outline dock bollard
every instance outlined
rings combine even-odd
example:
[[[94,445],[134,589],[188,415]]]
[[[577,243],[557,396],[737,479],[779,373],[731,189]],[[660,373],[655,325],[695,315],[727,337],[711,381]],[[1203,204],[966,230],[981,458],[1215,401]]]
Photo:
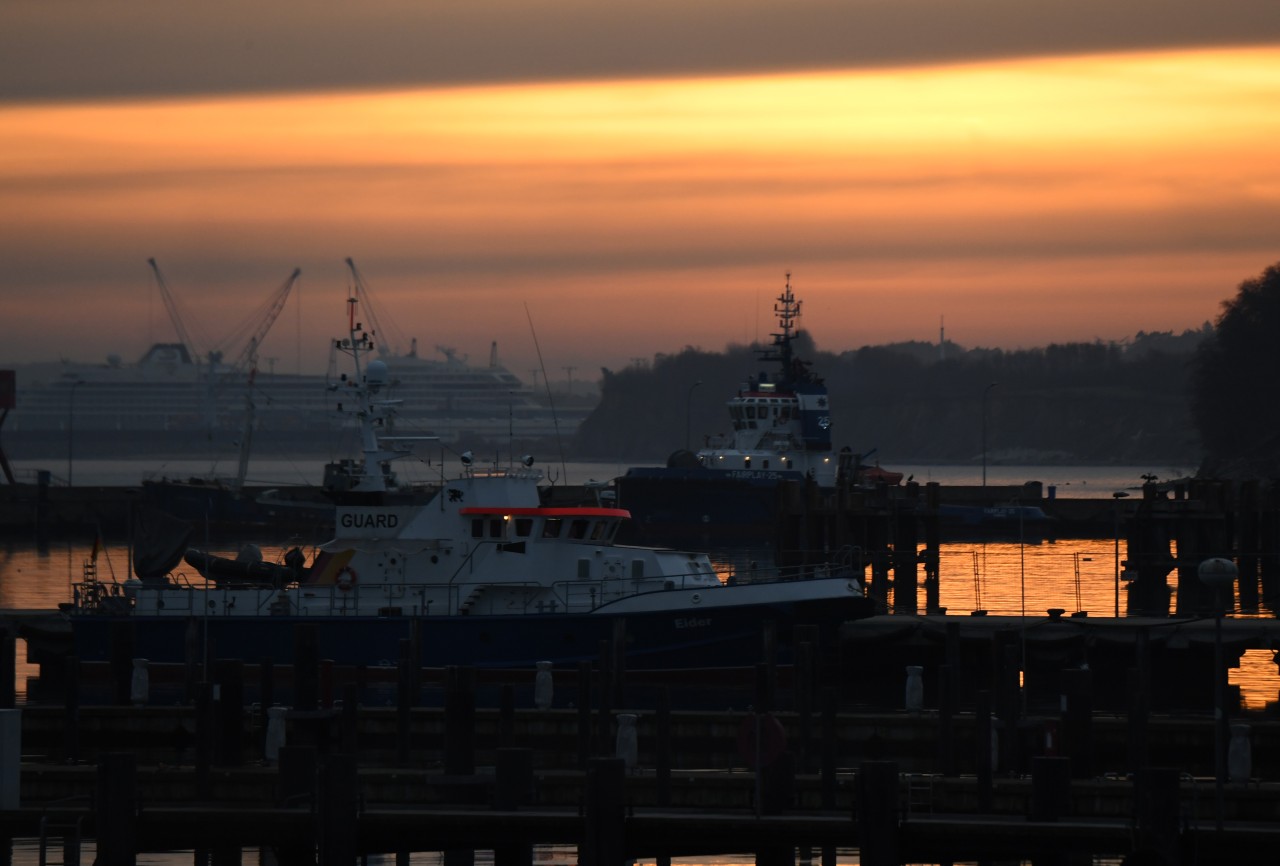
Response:
[[[905,688],[905,707],[908,712],[914,714],[919,714],[923,708],[923,666],[910,665],[906,667],[907,676]]]
[[[542,710],[550,709],[552,705],[554,688],[552,669],[552,661],[538,661],[536,665],[536,671],[534,689],[534,704],[537,709]]]
[[[0,810],[16,810],[20,807],[21,757],[22,709],[0,709]]]
[[[144,658],[133,658],[132,663],[133,667],[131,676],[130,693],[131,704],[135,707],[143,707],[149,702],[149,677],[148,660]]]
[[[1231,736],[1228,748],[1228,777],[1231,782],[1247,783],[1250,779],[1252,771],[1250,732],[1250,725],[1241,723],[1231,725]]]
[[[638,758],[638,738],[636,724],[637,718],[635,714],[624,714],[617,715],[618,725],[615,756],[623,761],[626,772],[630,773],[635,771]]]
[[[271,706],[267,712],[268,720],[265,741],[264,758],[270,765],[278,762],[281,748],[285,747],[286,737],[286,708],[281,706]]]

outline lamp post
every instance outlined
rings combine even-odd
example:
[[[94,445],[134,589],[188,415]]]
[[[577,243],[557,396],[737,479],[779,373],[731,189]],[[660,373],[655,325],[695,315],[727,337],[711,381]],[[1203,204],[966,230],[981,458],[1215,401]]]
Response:
[[[1215,622],[1213,684],[1214,724],[1214,759],[1217,809],[1217,830],[1222,831],[1224,816],[1223,786],[1226,769],[1225,708],[1224,694],[1226,685],[1222,643],[1222,622],[1225,610],[1224,599],[1231,600],[1238,567],[1230,560],[1219,556],[1202,561],[1197,570],[1199,579],[1213,590]]]
[[[70,384],[68,400],[67,435],[67,483],[69,487],[73,485],[73,422],[74,416],[73,412],[75,392],[78,387],[86,383],[84,379],[77,379]]]
[[[685,449],[689,450],[691,446],[691,403],[693,392],[696,388],[702,384],[702,380],[697,380],[688,389],[686,401],[686,438]]]
[[[1114,560],[1115,566],[1114,589],[1114,601],[1115,605],[1114,616],[1117,620],[1120,616],[1120,567],[1119,544],[1121,523],[1120,518],[1120,500],[1127,497],[1128,493],[1123,491],[1113,492],[1115,519],[1115,553]]]
[[[992,382],[987,385],[983,391],[981,409],[982,409],[981,428],[982,476],[982,485],[985,489],[987,478],[987,397],[992,388],[996,387],[997,382]]]

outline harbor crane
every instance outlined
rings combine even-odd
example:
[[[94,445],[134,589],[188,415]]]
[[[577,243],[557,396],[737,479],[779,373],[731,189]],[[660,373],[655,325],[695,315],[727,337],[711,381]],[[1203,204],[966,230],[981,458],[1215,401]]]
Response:
[[[202,356],[187,330],[176,300],[171,291],[155,259],[150,257],[147,262],[153,273],[156,284],[168,313],[178,339],[197,365],[200,363]]]
[[[264,304],[246,318],[219,346],[206,350],[193,339],[186,325],[177,301],[154,258],[149,258],[148,262],[178,338],[198,365],[203,358],[209,362],[209,373],[223,379],[235,378],[255,364],[258,348],[283,309],[301,273],[298,267],[268,298]],[[244,340],[243,347],[232,362],[223,365],[224,347],[238,344]]]
[[[227,376],[234,377],[245,371],[255,368],[257,363],[257,350],[282,311],[301,273],[300,268],[295,268],[291,274],[268,298],[264,305],[246,320],[246,325],[241,325],[240,332],[254,322],[258,323],[255,329],[249,336],[242,351],[227,368]],[[233,334],[228,341],[236,341],[236,334]]]
[[[243,347],[230,363],[223,364],[223,348],[216,347],[205,352],[199,351],[186,326],[176,300],[154,258],[148,258],[149,263],[178,338],[196,363],[198,372],[201,359],[209,361],[205,379],[207,390],[206,418],[211,439],[217,415],[218,398],[223,388],[239,380],[247,373],[243,427],[240,439],[239,471],[232,487],[237,491],[243,486],[252,438],[255,409],[253,401],[253,390],[260,345],[281,313],[301,273],[300,268],[295,268],[288,278],[242,323],[223,342],[223,346],[239,345],[243,339]]]

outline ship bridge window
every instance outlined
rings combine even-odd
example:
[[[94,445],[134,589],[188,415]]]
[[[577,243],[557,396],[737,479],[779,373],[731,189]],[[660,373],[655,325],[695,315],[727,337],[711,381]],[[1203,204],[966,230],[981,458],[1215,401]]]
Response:
[[[530,536],[532,531],[533,521],[531,518],[516,518],[514,522],[515,535],[522,538]]]
[[[501,538],[505,537],[505,518],[491,518],[489,521],[489,538]]]
[[[594,521],[592,524],[590,534],[590,539],[594,541],[599,541],[605,536],[607,529],[607,521]]]
[[[484,538],[484,520],[481,518],[473,518],[471,522],[471,536],[474,538]]]
[[[546,518],[542,533],[542,538],[558,538],[561,532],[563,523],[562,518],[554,517]]]
[[[569,537],[573,539],[583,539],[587,537],[588,521],[584,519],[574,519],[570,525]]]

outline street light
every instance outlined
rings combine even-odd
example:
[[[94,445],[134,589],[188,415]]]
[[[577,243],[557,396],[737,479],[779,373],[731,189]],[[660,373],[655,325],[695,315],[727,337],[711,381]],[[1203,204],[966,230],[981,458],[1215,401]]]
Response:
[[[688,388],[686,403],[686,442],[685,449],[690,451],[691,443],[691,402],[694,389],[702,384],[702,380],[697,380]]]
[[[67,483],[69,487],[73,485],[73,411],[75,391],[81,385],[85,384],[85,380],[77,379],[70,384],[68,400],[67,439]]]
[[[983,392],[982,399],[982,440],[981,444],[982,458],[982,485],[985,489],[987,478],[987,398],[989,393],[992,388],[996,387],[997,382],[992,382],[986,386]]]
[[[1217,830],[1222,831],[1224,816],[1223,786],[1226,771],[1225,718],[1224,698],[1226,673],[1223,661],[1222,634],[1222,621],[1225,610],[1224,591],[1226,600],[1231,600],[1238,568],[1230,559],[1215,557],[1201,561],[1197,571],[1199,579],[1214,591],[1215,630],[1213,683],[1214,699],[1214,760],[1216,783],[1217,817]]]
[[[1115,530],[1114,534],[1115,542],[1115,606],[1114,617],[1118,619],[1120,615],[1120,562],[1119,549],[1120,527],[1120,500],[1128,497],[1129,493],[1122,491],[1112,493],[1115,504]]]

